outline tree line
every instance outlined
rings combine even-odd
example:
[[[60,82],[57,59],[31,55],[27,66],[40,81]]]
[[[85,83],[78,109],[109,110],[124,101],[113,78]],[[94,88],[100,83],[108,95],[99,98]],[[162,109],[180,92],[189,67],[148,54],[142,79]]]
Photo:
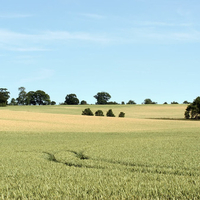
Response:
[[[50,96],[50,95],[45,92],[41,90],[33,91],[26,92],[26,91],[25,87],[19,87],[18,90],[19,90],[19,94],[17,98],[12,98],[9,104],[8,101],[9,97],[10,99],[10,92],[5,88],[0,88],[0,106],[13,105],[55,105],[56,103],[55,101],[51,101]],[[100,105],[111,104],[120,104],[115,101],[108,101],[111,99],[111,95],[109,93],[105,92],[98,92],[94,97],[96,100],[96,104]],[[83,105],[87,105],[87,101],[85,100],[80,101],[78,98],[76,94],[67,94],[65,98],[64,102],[60,103],[62,105],[77,105],[79,104]],[[153,101],[149,98],[146,98],[142,104],[157,104],[157,102]],[[121,104],[136,104],[135,100],[130,100],[126,103],[122,100]],[[189,102],[184,100],[183,104],[192,104]],[[174,101],[170,103],[173,104],[178,104],[178,102]],[[164,104],[169,104],[166,102],[164,102]]]

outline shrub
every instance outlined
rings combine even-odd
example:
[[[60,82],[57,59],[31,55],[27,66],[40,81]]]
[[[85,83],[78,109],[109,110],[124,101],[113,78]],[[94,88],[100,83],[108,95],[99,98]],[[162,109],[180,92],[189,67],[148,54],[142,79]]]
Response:
[[[91,112],[90,108],[86,108],[83,112],[82,110],[82,115],[86,115],[93,116],[94,115],[92,111]]]
[[[106,116],[109,117],[115,117],[114,113],[113,113],[112,109],[109,109],[107,112]]]
[[[102,110],[98,110],[95,112],[95,116],[104,116],[103,111]]]
[[[174,101],[172,102],[170,103],[172,104],[178,104],[178,102]]]
[[[125,113],[124,112],[120,112],[119,117],[125,117]]]
[[[129,104],[136,104],[135,101],[131,100],[130,100],[126,103]]]
[[[82,100],[80,104],[83,105],[87,105],[87,102],[84,100]]]

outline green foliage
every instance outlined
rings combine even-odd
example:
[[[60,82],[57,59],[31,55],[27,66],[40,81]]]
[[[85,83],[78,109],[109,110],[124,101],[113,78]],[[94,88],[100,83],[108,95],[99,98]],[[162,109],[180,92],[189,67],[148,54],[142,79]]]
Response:
[[[94,115],[90,108],[86,108],[83,112],[82,110],[82,115],[86,115],[93,116]]]
[[[51,105],[56,105],[56,102],[55,101],[51,101]]]
[[[184,104],[189,104],[191,103],[185,100],[183,103]]]
[[[106,92],[99,92],[93,97],[97,100],[96,104],[107,104],[109,99],[111,98],[110,94]]]
[[[98,110],[95,112],[95,116],[104,116],[103,111],[102,110]]]
[[[187,106],[185,113],[185,118],[188,119],[191,117],[191,119],[199,119],[200,117],[200,97],[197,97],[191,104]]]
[[[19,92],[20,90],[19,95],[17,99],[17,104],[21,105],[25,105],[26,104],[27,94],[25,91],[25,88],[23,87],[18,88]]]
[[[125,117],[125,113],[124,112],[120,112],[119,115],[119,117]]]
[[[162,103],[165,104],[169,104],[166,102]]]
[[[0,88],[0,106],[6,106],[8,102],[9,97],[10,98],[9,94],[11,93],[9,92],[8,92],[6,88]]]
[[[82,100],[80,104],[83,105],[87,105],[87,102],[84,100]]]
[[[129,104],[136,104],[135,101],[131,100],[130,100],[126,103]]]
[[[11,105],[17,105],[17,102],[15,98],[12,98],[10,104]]]
[[[157,104],[157,102],[153,102],[151,99],[147,98],[148,99],[145,99],[143,103],[146,104]]]
[[[178,104],[178,102],[174,101],[172,102],[170,103],[172,104]]]
[[[28,92],[26,95],[26,101],[25,99],[26,105],[50,105],[50,96],[43,91],[41,90],[37,90],[36,92],[32,91]]]
[[[79,100],[76,95],[77,94],[68,94],[65,98],[65,103],[68,105],[78,105],[79,104]]]
[[[106,114],[107,117],[115,117],[114,113],[113,113],[112,109],[109,109]]]
[[[123,105],[125,105],[125,102],[123,101],[120,103]]]
[[[106,103],[109,105],[117,105],[119,104],[115,101],[111,101]]]

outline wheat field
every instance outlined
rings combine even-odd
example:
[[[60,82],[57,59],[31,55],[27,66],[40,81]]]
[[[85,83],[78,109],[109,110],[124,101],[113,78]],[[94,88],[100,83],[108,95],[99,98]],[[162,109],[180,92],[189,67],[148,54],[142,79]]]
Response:
[[[199,146],[200,138],[200,121],[183,120],[186,105],[108,105],[104,106],[92,105],[86,106],[10,106],[0,109],[0,192],[0,199],[200,199],[200,150]],[[103,110],[105,115],[107,110],[111,108],[116,116],[122,111],[126,113],[125,118],[114,118],[90,116],[81,116],[82,110],[89,107],[94,112],[99,109]]]

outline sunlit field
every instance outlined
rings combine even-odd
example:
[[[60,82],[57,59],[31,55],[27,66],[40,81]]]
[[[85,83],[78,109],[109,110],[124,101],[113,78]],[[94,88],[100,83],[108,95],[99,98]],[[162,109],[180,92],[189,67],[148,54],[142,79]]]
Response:
[[[92,105],[82,106],[10,106],[0,109],[0,199],[200,199],[200,121],[191,120],[184,120],[184,112],[187,105],[112,105],[102,106]],[[116,116],[115,118],[108,117],[82,116],[82,110],[89,107],[94,112],[100,108],[104,113],[111,108]],[[125,118],[117,117],[120,112],[125,112]]]

